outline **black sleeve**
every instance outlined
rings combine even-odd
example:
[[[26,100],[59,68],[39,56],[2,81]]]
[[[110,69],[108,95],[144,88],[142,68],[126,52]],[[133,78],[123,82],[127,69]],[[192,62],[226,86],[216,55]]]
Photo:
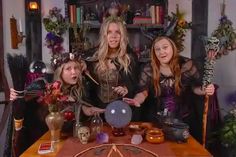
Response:
[[[83,100],[89,103],[92,103],[93,98],[97,97],[96,96],[96,92],[95,91],[97,87],[97,86],[88,76],[84,75],[82,78],[83,89],[82,94],[82,100]]]
[[[180,57],[181,72],[182,76],[181,75],[182,79],[182,84],[185,86],[200,86],[201,84],[201,80],[199,71],[194,61],[190,59],[184,57]]]
[[[151,78],[152,74],[152,71],[151,64],[152,63],[149,62],[141,64],[141,68],[139,76],[138,87],[137,92],[141,92],[145,90],[149,90],[149,89],[151,85],[152,77]]]
[[[130,72],[126,73],[122,70],[121,72],[120,70],[120,77],[121,75],[119,82],[120,85],[123,85],[127,87],[128,89],[128,94],[125,96],[128,97],[132,98],[136,92],[137,88],[138,80],[138,76],[140,69],[138,64],[138,60],[136,54],[133,53],[135,52],[129,51],[130,62],[129,71]]]

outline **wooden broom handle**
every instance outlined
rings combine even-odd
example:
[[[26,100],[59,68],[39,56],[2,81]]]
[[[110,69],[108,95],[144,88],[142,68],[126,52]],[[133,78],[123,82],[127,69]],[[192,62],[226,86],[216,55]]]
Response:
[[[203,115],[203,119],[202,122],[203,122],[202,126],[203,124],[202,129],[202,134],[203,132],[202,137],[202,142],[204,147],[205,147],[206,141],[206,136],[207,128],[207,124],[208,110],[209,100],[209,96],[207,95],[205,95],[204,110]]]

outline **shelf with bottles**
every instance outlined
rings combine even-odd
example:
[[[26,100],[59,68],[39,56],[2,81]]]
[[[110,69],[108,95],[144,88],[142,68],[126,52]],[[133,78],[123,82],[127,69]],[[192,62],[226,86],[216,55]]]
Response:
[[[66,15],[72,25],[77,25],[78,27],[82,24],[87,24],[91,28],[99,28],[104,18],[116,12],[116,14],[122,18],[127,25],[127,28],[136,29],[140,27],[155,28],[162,28],[166,24],[165,15],[167,15],[167,4],[167,0],[138,0],[138,4],[136,0],[120,0],[119,2],[112,0],[93,0],[88,1],[82,0],[78,1],[74,0],[68,0],[66,4],[65,11],[66,9]]]
[[[119,0],[119,2],[112,0],[82,0],[76,1],[78,0],[70,1],[72,0],[67,1],[65,5],[66,16],[70,22],[71,26],[69,30],[69,44],[70,50],[82,49],[86,51],[88,49],[93,48],[97,46],[98,36],[98,32],[101,26],[102,21],[111,14],[115,10],[120,18],[123,19],[126,24],[131,41],[130,46],[134,49],[138,51],[142,51],[144,49],[144,45],[150,45],[151,41],[145,37],[150,32],[158,32],[163,30],[167,24],[167,20],[164,18],[167,14],[168,2],[167,0],[138,0],[140,1],[132,0]]]
[[[144,28],[149,29],[163,29],[164,27],[164,25],[158,24],[126,24],[127,29],[139,29],[143,28],[146,29]],[[101,25],[102,24],[96,24],[86,23],[86,22],[82,24],[86,25],[91,29],[100,29]],[[81,28],[81,25],[80,25],[78,26],[77,27],[77,28]]]

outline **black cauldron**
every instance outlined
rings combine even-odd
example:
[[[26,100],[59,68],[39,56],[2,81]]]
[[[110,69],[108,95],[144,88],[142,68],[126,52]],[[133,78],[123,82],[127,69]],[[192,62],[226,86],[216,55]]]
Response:
[[[189,136],[189,126],[185,123],[184,123],[181,121],[177,119],[169,118],[168,118],[164,120],[162,126],[163,131],[166,139],[178,142],[187,142],[187,140]]]

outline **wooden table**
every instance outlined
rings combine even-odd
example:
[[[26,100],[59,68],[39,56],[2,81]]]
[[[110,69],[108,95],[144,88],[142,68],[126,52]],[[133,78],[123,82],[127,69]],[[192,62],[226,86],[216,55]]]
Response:
[[[169,141],[165,141],[169,146],[170,148],[174,153],[177,157],[212,157],[212,155],[200,144],[191,136],[190,137],[187,143],[177,144],[179,143]],[[20,157],[52,157],[56,156],[57,152],[62,148],[64,141],[65,140],[62,140],[55,145],[55,151],[52,153],[47,154],[43,155],[40,155],[37,153],[39,145],[42,143],[50,141],[50,136],[49,132],[47,132],[37,141],[23,153]]]

